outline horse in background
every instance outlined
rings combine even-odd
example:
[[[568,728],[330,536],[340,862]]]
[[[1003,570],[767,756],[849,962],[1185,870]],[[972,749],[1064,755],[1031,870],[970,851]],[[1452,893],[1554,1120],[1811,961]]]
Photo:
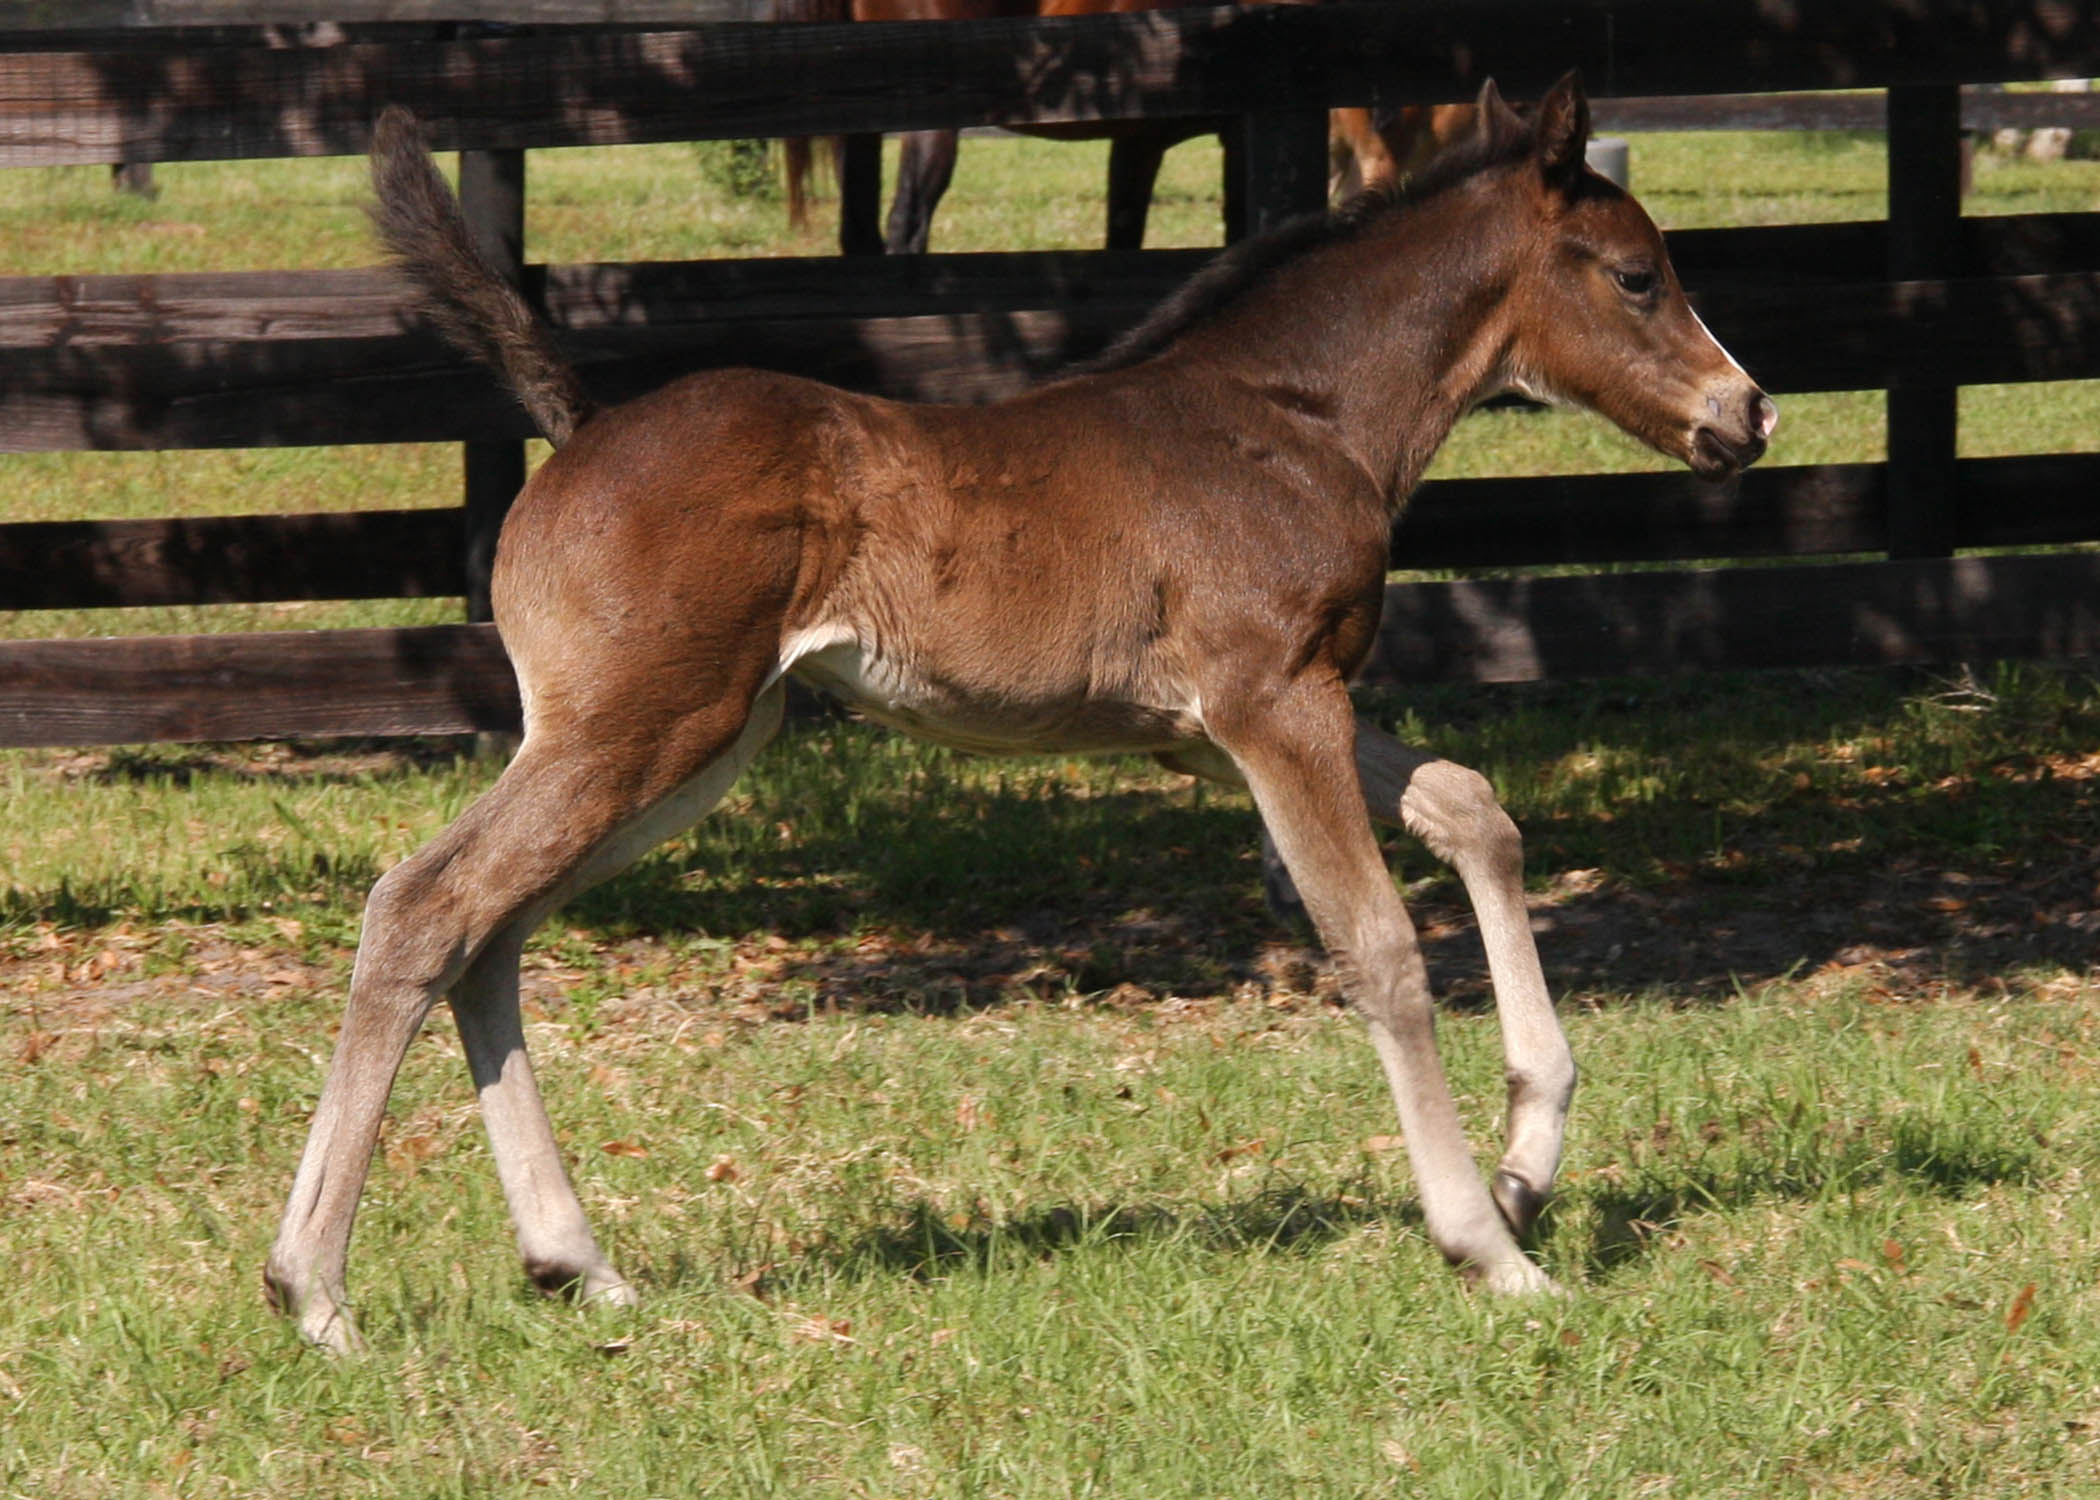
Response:
[[[1167,149],[1206,134],[1220,133],[1226,150],[1225,230],[1228,241],[1243,237],[1246,219],[1237,194],[1237,133],[1210,119],[1109,121],[1015,127],[1017,132],[1050,139],[1110,141],[1105,242],[1108,249],[1141,249],[1157,177]],[[1391,187],[1471,129],[1471,104],[1377,109],[1339,109],[1330,112],[1330,197]],[[811,22],[965,20],[1113,14],[1171,8],[1204,0],[775,0],[775,20]],[[923,253],[929,248],[931,219],[954,174],[960,132],[950,129],[903,133],[894,195],[879,245],[890,254]],[[812,137],[787,140],[783,157],[789,221],[797,231],[807,226],[814,152]],[[855,222],[855,207],[841,191],[840,247],[843,253],[873,253],[878,244],[875,224]],[[1240,0],[1244,3],[1312,3],[1318,0]],[[834,151],[842,175],[846,153]]]

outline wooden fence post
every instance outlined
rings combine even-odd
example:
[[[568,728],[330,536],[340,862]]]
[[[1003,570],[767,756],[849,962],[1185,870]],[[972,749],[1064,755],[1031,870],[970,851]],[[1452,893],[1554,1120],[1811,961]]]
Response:
[[[503,518],[526,478],[525,444],[511,440],[471,440],[464,444],[465,555],[468,621],[481,622],[492,619],[489,594],[490,573]],[[524,215],[524,154],[522,150],[463,151],[460,155],[459,199],[477,248],[515,285],[522,280]]]
[[[885,248],[881,218],[882,160],[883,137],[879,134],[848,134],[839,139],[837,162],[840,218],[839,243],[842,255],[881,255]]]
[[[1895,281],[1950,280],[1962,274],[1960,89],[1956,85],[1897,86],[1888,90],[1888,271]],[[1889,555],[1896,560],[1950,556],[1957,532],[1957,384],[1900,353],[1886,394]],[[1918,351],[1930,337],[1928,309],[1918,308],[1904,348]]]
[[[1296,215],[1318,211],[1326,205],[1329,167],[1327,110],[1321,109],[1253,114],[1237,117],[1226,132],[1226,231],[1228,240],[1261,233]]]

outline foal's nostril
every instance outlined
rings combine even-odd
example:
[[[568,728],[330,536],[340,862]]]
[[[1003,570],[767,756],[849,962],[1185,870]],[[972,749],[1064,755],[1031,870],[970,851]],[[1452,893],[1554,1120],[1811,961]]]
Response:
[[[1750,427],[1760,438],[1769,439],[1778,424],[1779,414],[1776,405],[1761,391],[1753,397],[1750,408]]]

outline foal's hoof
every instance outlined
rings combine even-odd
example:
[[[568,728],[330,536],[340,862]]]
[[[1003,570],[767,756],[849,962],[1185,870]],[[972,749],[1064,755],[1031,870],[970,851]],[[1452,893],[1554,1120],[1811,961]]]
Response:
[[[598,1308],[631,1308],[639,1305],[639,1295],[617,1270],[603,1262],[578,1270],[574,1266],[528,1261],[526,1271],[531,1280],[549,1295],[565,1297],[577,1305]]]
[[[297,1311],[297,1325],[300,1336],[306,1343],[332,1356],[346,1357],[365,1353],[367,1346],[350,1312],[326,1294],[309,1297]]]
[[[1565,1288],[1526,1257],[1519,1255],[1512,1259],[1499,1262],[1491,1267],[1469,1266],[1467,1272],[1473,1284],[1481,1290],[1497,1297],[1567,1296]]]
[[[351,1314],[339,1299],[325,1290],[305,1288],[300,1277],[282,1271],[274,1263],[265,1272],[265,1293],[273,1310],[294,1318],[299,1335],[307,1343],[331,1355],[346,1356],[364,1352],[366,1345]]]
[[[1530,1234],[1542,1212],[1548,1197],[1512,1171],[1501,1169],[1495,1172],[1491,1185],[1491,1196],[1513,1234],[1521,1240]]]
[[[576,1285],[576,1299],[579,1305],[595,1308],[631,1309],[639,1306],[641,1299],[633,1286],[615,1273],[610,1279],[588,1276]]]

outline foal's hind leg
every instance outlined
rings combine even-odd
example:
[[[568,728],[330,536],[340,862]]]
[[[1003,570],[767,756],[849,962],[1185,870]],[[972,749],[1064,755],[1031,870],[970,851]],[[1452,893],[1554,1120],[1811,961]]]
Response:
[[[1546,986],[1523,897],[1521,837],[1484,778],[1468,769],[1412,749],[1368,724],[1358,723],[1355,758],[1370,816],[1406,828],[1459,874],[1478,918],[1504,1044],[1508,1097],[1507,1146],[1493,1181],[1493,1196],[1510,1225],[1521,1234],[1533,1225],[1550,1192],[1562,1151],[1566,1116],[1576,1080],[1575,1064]]]
[[[565,1170],[527,1053],[518,1004],[519,960],[525,940],[551,908],[616,873],[652,847],[692,825],[713,808],[780,725],[785,690],[777,684],[760,697],[736,743],[670,795],[611,835],[556,896],[516,919],[491,940],[453,991],[451,1003],[477,1090],[484,1124],[515,1228],[518,1249],[527,1274],[547,1291],[570,1290],[582,1300],[632,1306],[636,1294],[599,1248]]]
[[[554,733],[539,725],[496,785],[427,847],[383,876],[370,896],[342,1030],[266,1272],[272,1298],[312,1341],[342,1352],[358,1342],[343,1283],[352,1224],[396,1071],[417,1028],[435,1003],[487,954],[491,965],[470,986],[464,1026],[480,1083],[494,1082],[500,1120],[497,1153],[537,1205],[534,1231],[559,1240],[574,1199],[545,1130],[543,1107],[500,1018],[515,1005],[515,979],[498,979],[533,923],[621,852],[646,815],[738,744],[745,734],[747,697],[739,695],[682,716],[650,716],[629,703],[595,718],[579,714]],[[593,1246],[583,1254],[585,1281],[602,1262]]]

